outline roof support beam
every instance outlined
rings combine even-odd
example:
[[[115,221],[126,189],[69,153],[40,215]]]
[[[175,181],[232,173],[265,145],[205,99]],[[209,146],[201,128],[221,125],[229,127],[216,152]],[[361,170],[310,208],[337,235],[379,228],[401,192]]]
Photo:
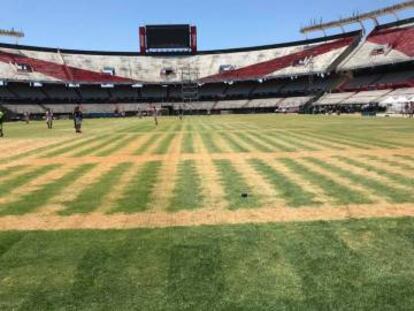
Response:
[[[328,29],[334,28],[338,28],[342,27],[346,25],[358,23],[362,24],[363,21],[372,20],[377,27],[378,23],[378,18],[382,16],[389,15],[394,15],[398,19],[397,11],[398,12],[414,8],[414,0],[410,0],[391,6],[384,8],[361,14],[355,14],[351,17],[343,18],[339,20],[324,23],[322,22],[318,23],[314,22],[311,25],[301,28],[300,33],[305,34],[317,31],[324,31]]]

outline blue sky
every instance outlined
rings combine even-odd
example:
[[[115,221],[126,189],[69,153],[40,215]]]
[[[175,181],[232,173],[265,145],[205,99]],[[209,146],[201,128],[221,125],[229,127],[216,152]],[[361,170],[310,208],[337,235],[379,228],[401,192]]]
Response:
[[[135,51],[139,48],[137,34],[138,25],[165,23],[189,23],[197,25],[199,34],[199,49],[204,50],[278,43],[304,39],[299,32],[299,28],[314,18],[322,18],[326,21],[351,14],[356,11],[361,12],[395,4],[398,0],[232,0],[67,0],[1,0],[0,28],[21,28],[26,34],[26,38],[20,41],[21,44],[91,50]],[[1,42],[13,42],[13,40],[0,38]],[[390,21],[386,17],[383,21]],[[353,30],[350,26],[346,30]],[[402,18],[408,15],[401,14]]]

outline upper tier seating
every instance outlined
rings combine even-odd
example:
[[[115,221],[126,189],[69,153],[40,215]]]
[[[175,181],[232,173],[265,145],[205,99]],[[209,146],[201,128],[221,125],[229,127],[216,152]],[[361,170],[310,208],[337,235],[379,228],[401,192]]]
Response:
[[[380,65],[393,64],[413,60],[414,54],[414,19],[410,19],[404,21],[378,26],[357,49],[354,53],[351,53],[339,67],[339,70],[350,70],[360,68],[371,67]]]
[[[248,80],[269,77],[286,77],[326,72],[331,66],[359,37],[360,32],[355,32],[337,36],[263,47],[214,52],[205,52],[194,55],[176,57],[166,56],[145,56],[129,53],[100,53],[64,50],[44,49],[3,44],[0,45],[0,80],[56,82],[68,83],[73,82],[84,84],[103,84],[164,83],[181,81],[181,69],[190,67],[198,69],[200,80],[206,82],[237,80]]]

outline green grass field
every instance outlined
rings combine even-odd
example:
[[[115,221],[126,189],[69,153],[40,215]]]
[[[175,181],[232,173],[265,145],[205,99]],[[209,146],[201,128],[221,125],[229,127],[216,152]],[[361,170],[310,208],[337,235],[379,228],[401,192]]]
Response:
[[[159,127],[155,127],[151,119],[119,119],[85,120],[83,135],[75,135],[70,121],[56,121],[54,130],[48,130],[43,122],[5,124],[5,138],[0,140],[0,310],[411,310],[414,302],[414,121],[408,119],[308,116],[247,115],[237,116],[188,117],[181,121],[175,118],[161,118]]]

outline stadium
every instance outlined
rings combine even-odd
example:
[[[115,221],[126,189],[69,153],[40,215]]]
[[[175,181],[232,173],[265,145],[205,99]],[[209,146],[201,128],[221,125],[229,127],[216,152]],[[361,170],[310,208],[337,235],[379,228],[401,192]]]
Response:
[[[198,27],[190,24],[147,25],[139,27],[140,51],[134,52],[78,50],[0,42],[0,229],[0,310],[411,310],[414,300],[414,17],[399,18],[399,14],[414,9],[414,1],[408,1],[328,22],[314,22],[300,30],[304,34],[323,32],[322,36],[291,42],[239,48],[198,51]],[[23,32],[0,29],[0,35],[22,39]],[[357,24],[357,30],[345,31],[344,26]],[[385,16],[395,16],[393,21],[379,22]],[[332,28],[340,29],[336,33],[325,35]],[[374,21],[372,30],[365,25]]]

